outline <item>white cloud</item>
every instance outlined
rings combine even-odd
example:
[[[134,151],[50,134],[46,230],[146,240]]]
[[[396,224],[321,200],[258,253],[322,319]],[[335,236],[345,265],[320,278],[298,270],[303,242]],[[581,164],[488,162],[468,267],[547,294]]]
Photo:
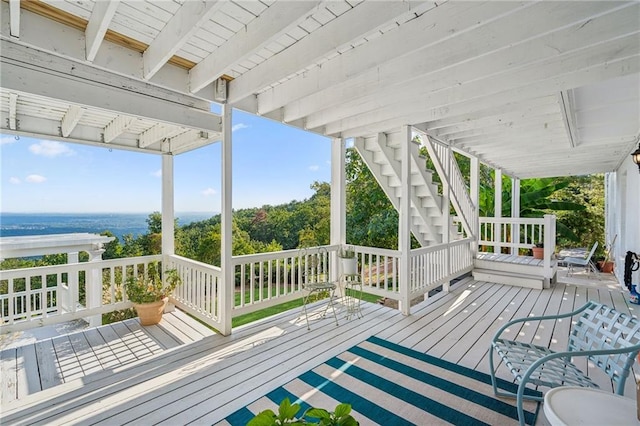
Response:
[[[319,170],[319,166],[317,165],[311,165],[310,167],[309,165],[309,170],[312,171],[317,171]]]
[[[207,196],[212,196],[217,194],[217,192],[215,189],[211,188],[207,188],[201,192],[204,196],[209,197]]]
[[[65,144],[55,141],[44,140],[37,144],[30,145],[29,149],[32,153],[36,155],[40,155],[48,157],[54,157],[62,155],[69,156],[76,153]]]
[[[250,126],[247,125],[243,123],[240,123],[233,126],[232,127],[232,132],[250,127]]]
[[[36,183],[36,184],[45,182],[47,179],[43,176],[35,174],[30,174],[32,175],[28,175],[25,180],[30,183]]]
[[[16,142],[16,140],[14,136],[8,135],[0,135],[0,145],[9,144]]]
[[[162,169],[160,169],[156,170],[157,171],[151,173],[151,175],[155,177],[160,178],[162,177]]]
[[[12,184],[20,184],[21,182],[21,180],[19,178],[15,177],[10,177],[9,182]]]

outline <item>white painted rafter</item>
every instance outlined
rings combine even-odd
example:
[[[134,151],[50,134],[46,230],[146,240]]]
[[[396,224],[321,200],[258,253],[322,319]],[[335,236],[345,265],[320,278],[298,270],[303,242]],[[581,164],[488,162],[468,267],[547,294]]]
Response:
[[[278,81],[304,68],[310,63],[316,62],[333,50],[338,49],[364,35],[373,32],[378,28],[391,22],[398,16],[408,12],[423,13],[429,8],[436,7],[433,3],[404,2],[374,2],[361,3],[311,33],[292,46],[272,57],[235,79],[231,84],[230,102],[235,103],[255,93],[273,82]],[[273,107],[264,112],[273,111]]]
[[[196,145],[202,145],[210,140],[210,136],[208,132],[190,130],[169,138],[168,139],[168,148],[170,152],[175,153],[179,153],[192,148]]]
[[[379,76],[384,66],[354,80],[347,86],[334,87],[285,107],[284,120],[288,122],[306,115],[308,128],[316,128],[346,116],[373,110],[382,104],[386,106],[396,102],[403,103],[408,99],[428,96],[424,101],[434,105],[443,105],[438,99],[451,103],[465,97],[450,95],[455,92],[466,92],[468,98],[478,97],[474,92],[499,92],[511,86],[542,79],[546,76],[556,76],[578,67],[586,67],[632,54],[640,49],[638,30],[632,11],[640,13],[640,6],[635,4],[593,20],[586,27],[578,23],[561,31],[530,40],[516,46],[510,46],[508,53],[498,49],[491,55],[483,55],[461,63],[455,56],[442,52],[427,61],[421,56],[414,60],[399,61],[395,80],[390,73],[384,78]],[[553,50],[546,46],[559,37],[562,41],[555,42]],[[411,66],[416,60],[424,63],[419,67]],[[442,62],[444,57],[453,57],[452,62]],[[403,68],[403,61],[407,66]]]
[[[94,2],[94,6],[85,32],[85,38],[86,60],[93,63],[107,30],[119,4],[120,0],[111,0],[109,1],[98,1]]]
[[[8,123],[9,129],[13,130],[17,130],[17,104],[18,94],[11,92],[9,95],[9,112]]]
[[[123,133],[130,127],[134,124],[136,120],[132,117],[122,116],[124,115],[119,115],[103,128],[104,135],[103,137],[105,143],[110,143]]]
[[[143,54],[144,78],[148,80],[156,74],[160,69],[200,28],[216,12],[224,5],[224,0],[208,0],[204,1],[186,1],[165,26]]]
[[[159,123],[141,133],[138,142],[138,148],[145,148],[171,136],[171,130],[165,124]]]
[[[190,70],[190,92],[197,92],[227,72],[235,65],[251,56],[280,36],[314,11],[321,2],[317,0],[295,2],[276,2],[258,17],[246,25],[246,29],[236,33],[225,43]]]
[[[537,72],[536,77],[518,79],[512,74],[508,80],[505,76],[496,75],[492,80],[499,81],[498,85],[492,85],[493,81],[479,80],[467,85],[454,87],[434,93],[421,93],[421,89],[414,86],[413,100],[409,101],[405,98],[400,102],[388,103],[382,108],[371,105],[363,105],[358,109],[343,113],[344,118],[328,123],[327,117],[336,117],[336,111],[326,110],[307,118],[307,123],[310,128],[325,125],[327,134],[332,135],[349,130],[341,137],[358,136],[358,132],[353,130],[374,126],[368,131],[379,130],[379,126],[405,122],[416,123],[433,120],[534,97],[544,93],[551,93],[567,89],[568,84],[576,87],[611,78],[632,74],[638,72],[640,47],[638,37],[630,36],[599,47],[597,55],[592,51],[581,52],[580,57],[554,59],[556,69],[549,63],[539,68],[533,67],[523,70],[519,77],[523,77],[530,71]],[[601,62],[606,55],[610,62]],[[614,54],[610,49],[615,45]],[[541,76],[540,71],[547,74]]]
[[[575,148],[579,145],[574,105],[574,98],[572,90],[563,90],[558,93],[558,99],[563,121],[567,134],[571,148]]]
[[[55,99],[65,102],[155,121],[169,123],[178,126],[216,132],[221,131],[221,117],[210,112],[210,103],[187,94],[174,91],[103,70],[88,64],[81,63],[13,43],[3,39],[0,43],[1,50],[0,63],[2,70],[2,87],[7,90]]]
[[[77,105],[70,105],[70,106],[63,118],[61,122],[61,133],[63,137],[68,137],[77,125],[82,117],[86,111],[86,108],[83,108]]]
[[[19,38],[20,36],[20,0],[9,0],[10,16],[10,34],[12,37]]]

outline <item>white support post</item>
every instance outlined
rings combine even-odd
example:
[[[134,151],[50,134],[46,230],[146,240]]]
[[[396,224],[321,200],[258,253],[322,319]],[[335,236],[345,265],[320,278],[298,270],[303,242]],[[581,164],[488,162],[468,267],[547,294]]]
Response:
[[[450,207],[451,191],[452,189],[450,184],[454,158],[450,145],[447,145],[446,160],[444,166],[446,177],[443,181],[443,196],[442,200],[443,216],[443,231],[442,240],[443,244],[449,245],[451,238],[451,226]],[[444,266],[447,276],[450,275],[450,247],[446,248]],[[443,285],[443,291],[449,293],[450,281],[446,281]]]
[[[63,310],[67,312],[75,312],[78,301],[79,288],[78,290],[79,283],[78,274],[79,273],[75,272],[67,275],[66,289],[63,289],[61,293],[62,295],[61,301]],[[74,264],[79,263],[79,252],[71,252],[67,254],[67,264]],[[88,322],[91,319],[87,319]]]
[[[543,238],[544,248],[543,263],[544,285],[545,288],[549,288],[552,281],[555,281],[555,272],[551,262],[553,253],[555,252],[556,236],[556,215],[544,215],[544,223]]]
[[[472,255],[475,260],[478,250],[478,242],[480,239],[479,212],[479,161],[477,157],[473,156],[470,159],[470,198],[475,210],[472,227],[474,234],[475,241],[472,242]]]
[[[175,240],[174,236],[175,232],[174,228],[175,224],[174,199],[174,164],[172,155],[166,154],[162,156],[162,213],[161,217],[162,221],[161,225],[162,229],[162,252],[165,262],[167,256],[175,254]]]
[[[511,213],[511,218],[520,218],[520,179],[516,177],[512,178]],[[520,235],[520,231],[519,226],[512,222],[511,227],[511,242],[514,246],[511,247],[510,253],[513,255],[518,255],[518,248],[514,245],[517,245],[519,241]]]
[[[330,245],[343,245],[346,241],[346,193],[345,170],[345,144],[343,138],[335,138],[332,140],[331,151],[331,213],[330,222],[331,224]],[[336,280],[339,274],[338,267],[337,256],[334,252],[331,257],[331,264],[330,279]]]
[[[174,194],[174,168],[173,155],[167,154],[162,155],[162,195],[161,228],[161,247],[163,258],[163,265],[169,265],[169,256],[175,254],[175,229]],[[165,305],[164,313],[167,313],[175,311],[175,306],[171,301]]]
[[[220,313],[222,328],[220,331],[223,335],[229,335],[232,330],[232,313],[234,301],[235,281],[234,268],[232,262],[232,133],[231,129],[232,125],[232,106],[226,103],[222,107],[222,189],[221,212],[221,265],[223,277],[223,282],[220,288]]]
[[[86,276],[86,297],[86,308],[97,308],[101,306],[102,302],[102,269],[98,266],[91,268]],[[101,246],[89,252],[89,263],[94,263],[102,261],[102,255],[105,251]],[[98,314],[85,318],[89,323],[90,327],[97,327],[102,325],[102,315]]]
[[[399,286],[400,292],[399,309],[405,315],[410,315],[410,260],[411,240],[410,223],[411,218],[410,209],[411,205],[410,196],[411,174],[411,154],[410,150],[411,138],[411,126],[403,126],[401,132],[405,139],[401,143],[401,193],[399,207],[399,226],[398,241],[400,254],[399,279]]]
[[[498,169],[495,170],[494,195],[494,216],[497,220],[502,217],[502,171]],[[501,242],[502,238],[502,233],[501,224],[496,224],[494,236],[494,253],[500,254],[502,246]]]

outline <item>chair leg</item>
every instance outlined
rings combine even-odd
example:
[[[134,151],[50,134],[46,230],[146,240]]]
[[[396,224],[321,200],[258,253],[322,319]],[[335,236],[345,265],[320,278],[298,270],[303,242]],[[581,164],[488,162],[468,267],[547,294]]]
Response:
[[[517,403],[516,401],[518,415],[519,425],[521,426],[525,426],[525,418],[523,406],[523,399],[525,386],[525,382],[521,382],[518,387],[517,398]]]

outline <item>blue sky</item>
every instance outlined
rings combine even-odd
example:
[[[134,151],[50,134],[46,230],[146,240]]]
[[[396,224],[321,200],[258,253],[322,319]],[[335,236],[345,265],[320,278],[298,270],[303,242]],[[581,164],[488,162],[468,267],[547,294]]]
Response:
[[[22,137],[17,140],[13,135],[1,134],[0,139],[0,212],[139,212],[144,213],[161,210],[161,156],[154,155]],[[330,156],[331,144],[329,139],[235,110],[233,117],[233,209],[257,207],[267,204],[278,204],[310,197],[313,192],[309,186],[315,181],[330,181]],[[175,211],[180,212],[219,212],[221,195],[220,144],[216,144],[174,157],[175,195]]]

